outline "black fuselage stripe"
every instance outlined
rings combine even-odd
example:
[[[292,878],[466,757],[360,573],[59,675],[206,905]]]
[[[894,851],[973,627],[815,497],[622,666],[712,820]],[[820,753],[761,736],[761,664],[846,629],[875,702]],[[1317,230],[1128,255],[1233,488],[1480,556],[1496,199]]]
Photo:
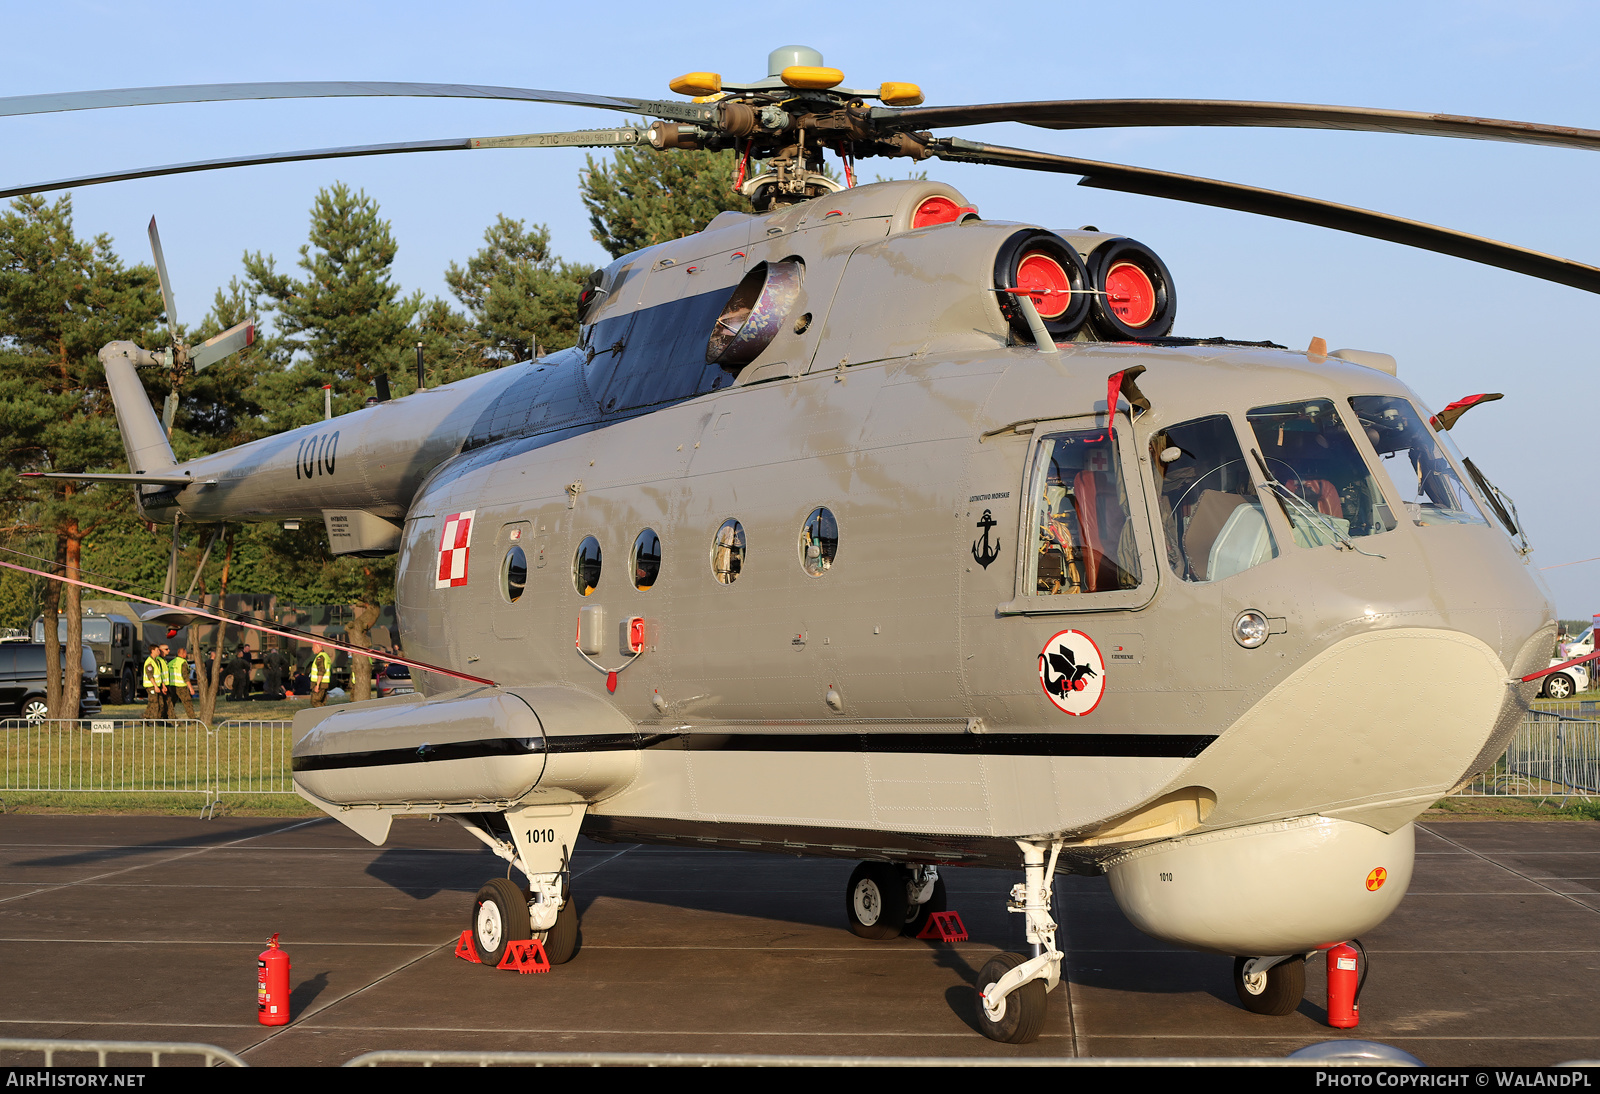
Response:
[[[493,739],[398,749],[294,757],[294,771],[313,771],[491,757],[655,749],[739,752],[931,754],[936,755],[1154,758],[1194,758],[1217,739],[1213,734],[937,734],[911,733],[723,734],[699,732],[579,735],[540,739]]]
[[[498,738],[424,745],[415,747],[331,754],[295,756],[292,760],[292,770],[297,772],[398,765],[453,760],[535,755],[543,752],[544,739],[535,738]]]

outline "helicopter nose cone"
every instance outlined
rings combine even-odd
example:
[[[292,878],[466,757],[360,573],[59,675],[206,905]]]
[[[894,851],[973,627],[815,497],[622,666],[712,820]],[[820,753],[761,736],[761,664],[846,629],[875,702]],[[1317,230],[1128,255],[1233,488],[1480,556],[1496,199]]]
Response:
[[[823,67],[823,56],[818,50],[802,45],[786,45],[774,50],[769,54],[769,77],[777,77],[787,68],[793,66]]]

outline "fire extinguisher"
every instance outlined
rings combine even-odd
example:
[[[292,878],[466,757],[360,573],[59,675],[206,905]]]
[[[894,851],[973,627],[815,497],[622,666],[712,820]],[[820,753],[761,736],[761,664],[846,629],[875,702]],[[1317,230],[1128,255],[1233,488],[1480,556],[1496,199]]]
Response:
[[[279,947],[279,936],[276,932],[270,940],[269,947],[258,956],[258,1021],[264,1025],[286,1025],[289,1021],[290,972],[291,964],[289,955]]]
[[[1327,952],[1327,1022],[1330,1027],[1345,1029],[1354,1028],[1359,1025],[1359,997],[1369,967],[1364,950],[1359,940],[1330,947]]]

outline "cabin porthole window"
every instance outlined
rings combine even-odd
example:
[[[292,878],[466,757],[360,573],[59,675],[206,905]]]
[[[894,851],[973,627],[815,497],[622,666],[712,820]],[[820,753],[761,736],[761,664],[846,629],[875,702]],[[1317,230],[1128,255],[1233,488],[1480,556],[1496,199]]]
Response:
[[[839,539],[837,523],[831,511],[823,506],[813,510],[807,518],[799,534],[798,547],[800,564],[807,574],[814,577],[824,575],[832,566],[837,553]]]
[[[508,551],[503,562],[501,588],[504,599],[510,604],[519,600],[526,588],[527,576],[527,561],[525,553],[521,547],[513,545]]]
[[[661,541],[654,529],[646,528],[636,537],[632,554],[633,581],[637,589],[646,590],[652,587],[659,575],[662,553]]]
[[[593,535],[584,537],[574,556],[573,569],[574,588],[583,596],[590,596],[598,586],[602,568],[601,549],[597,539]]]
[[[745,533],[741,523],[733,518],[723,522],[714,537],[711,552],[711,566],[714,578],[721,584],[728,585],[736,581],[742,572],[746,549]]]

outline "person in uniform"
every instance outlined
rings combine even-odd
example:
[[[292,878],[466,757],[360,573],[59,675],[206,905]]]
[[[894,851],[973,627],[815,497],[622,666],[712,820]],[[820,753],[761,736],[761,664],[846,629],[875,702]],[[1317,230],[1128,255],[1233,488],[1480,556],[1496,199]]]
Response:
[[[312,689],[312,705],[319,708],[325,704],[331,680],[331,657],[322,647],[321,643],[314,643],[309,675]]]
[[[159,644],[151,647],[143,666],[143,684],[147,693],[147,702],[145,718],[151,720],[162,720],[168,717],[167,673],[164,655],[165,647]]]
[[[190,681],[186,647],[179,646],[176,655],[167,660],[167,683],[171,715],[175,716],[178,703],[180,700],[190,720],[195,719],[196,714],[193,702],[193,689]]]
[[[273,701],[281,701],[285,698],[284,687],[285,676],[289,666],[287,657],[281,648],[275,646],[263,656],[264,674],[264,698]]]
[[[231,698],[235,701],[249,701],[250,697],[252,664],[250,650],[247,645],[241,644],[230,666],[233,684]]]

